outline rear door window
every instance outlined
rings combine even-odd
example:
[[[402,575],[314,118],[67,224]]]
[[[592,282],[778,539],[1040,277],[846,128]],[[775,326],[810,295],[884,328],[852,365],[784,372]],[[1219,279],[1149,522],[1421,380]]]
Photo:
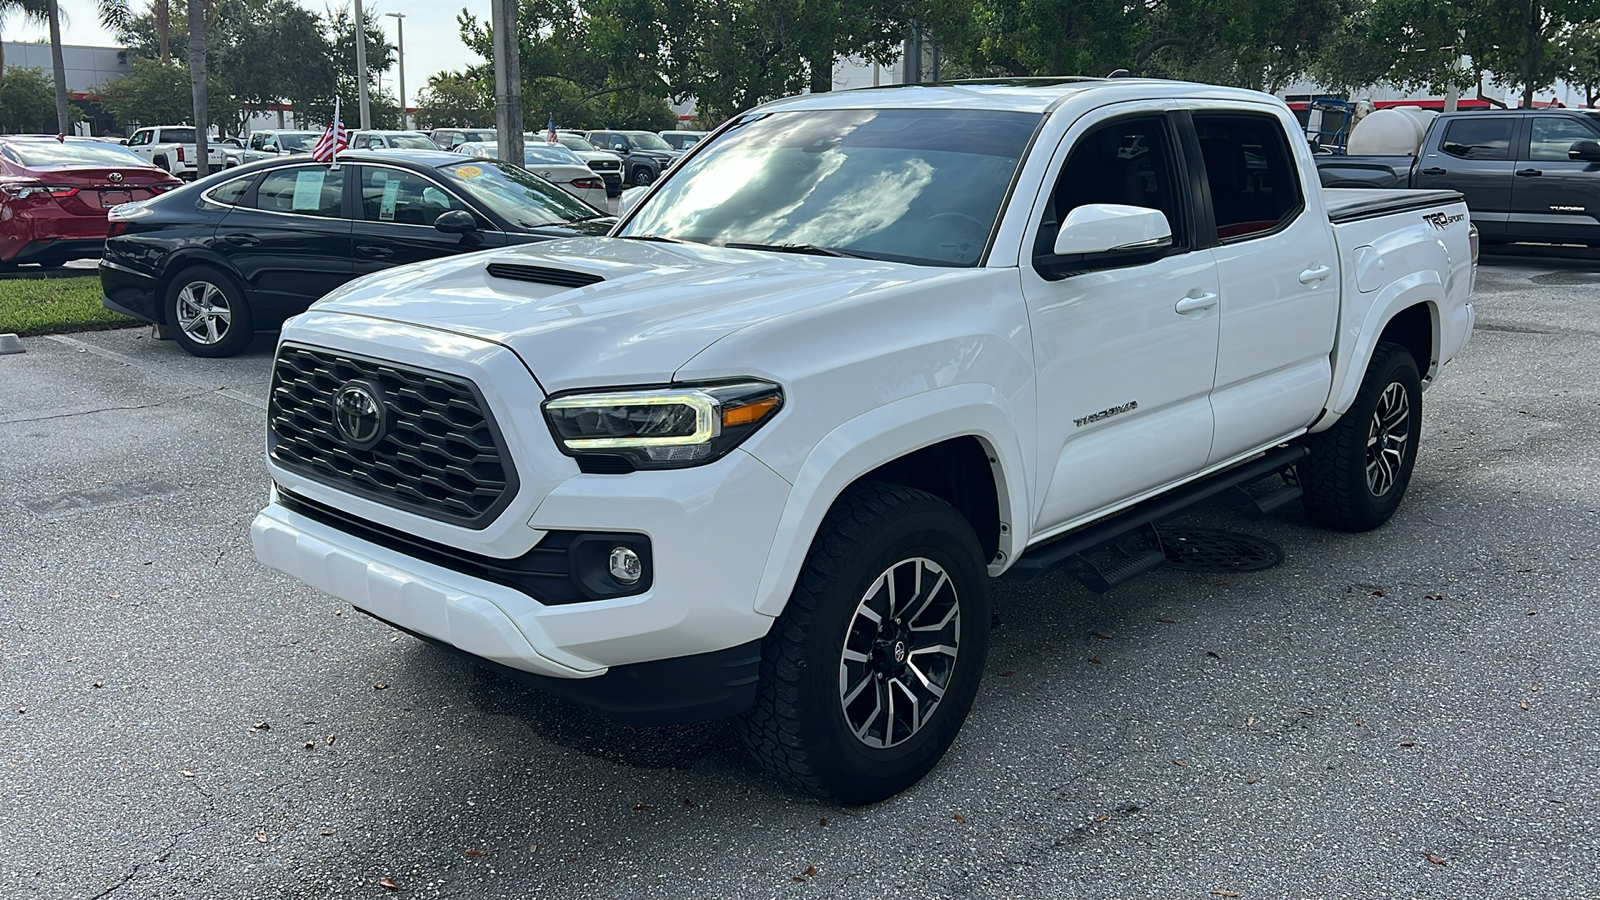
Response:
[[[1304,206],[1297,172],[1282,126],[1275,117],[1249,114],[1196,113],[1192,115],[1211,195],[1217,237],[1225,243],[1271,233],[1293,220]]]
[[[321,166],[302,166],[275,170],[266,174],[258,187],[256,208],[266,211],[333,218],[342,216],[344,171]]]
[[[1510,149],[1517,121],[1509,116],[1487,116],[1481,117],[1465,117],[1449,124],[1440,150],[1446,154],[1464,159],[1504,160],[1511,158]]]
[[[219,203],[237,206],[241,204],[255,178],[254,173],[225,183],[209,192],[209,198]]]

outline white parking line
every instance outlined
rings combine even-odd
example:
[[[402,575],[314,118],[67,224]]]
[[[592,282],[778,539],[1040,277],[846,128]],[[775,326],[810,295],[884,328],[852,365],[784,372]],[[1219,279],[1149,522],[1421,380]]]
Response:
[[[47,335],[47,339],[132,367],[160,376],[168,380],[207,390],[263,410],[267,409],[268,403],[263,399],[252,396],[231,388],[218,387],[196,380],[176,375],[169,370],[119,353],[94,346],[68,337],[57,335]]]

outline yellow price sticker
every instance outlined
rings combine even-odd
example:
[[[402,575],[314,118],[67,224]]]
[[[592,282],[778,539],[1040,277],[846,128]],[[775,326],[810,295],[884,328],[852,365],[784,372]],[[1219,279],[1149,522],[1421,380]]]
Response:
[[[484,170],[480,167],[471,165],[466,165],[456,168],[455,173],[459,178],[469,179],[478,177],[482,175]]]

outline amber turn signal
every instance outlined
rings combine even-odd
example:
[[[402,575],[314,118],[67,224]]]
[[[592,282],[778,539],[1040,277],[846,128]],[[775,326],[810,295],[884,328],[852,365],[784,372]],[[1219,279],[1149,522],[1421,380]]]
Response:
[[[779,404],[779,398],[772,395],[741,406],[723,409],[721,421],[722,427],[726,428],[752,424],[760,421]]]

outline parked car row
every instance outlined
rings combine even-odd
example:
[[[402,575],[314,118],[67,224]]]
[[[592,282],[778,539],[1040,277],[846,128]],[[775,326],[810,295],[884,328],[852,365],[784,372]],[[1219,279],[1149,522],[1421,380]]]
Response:
[[[335,168],[301,156],[264,160],[216,174],[163,196],[113,209],[99,268],[107,307],[164,327],[184,350],[201,357],[228,356],[246,348],[257,330],[270,330],[346,280],[386,268],[463,252],[552,239],[606,233],[615,220],[517,165],[434,150],[368,150],[353,154]]]

